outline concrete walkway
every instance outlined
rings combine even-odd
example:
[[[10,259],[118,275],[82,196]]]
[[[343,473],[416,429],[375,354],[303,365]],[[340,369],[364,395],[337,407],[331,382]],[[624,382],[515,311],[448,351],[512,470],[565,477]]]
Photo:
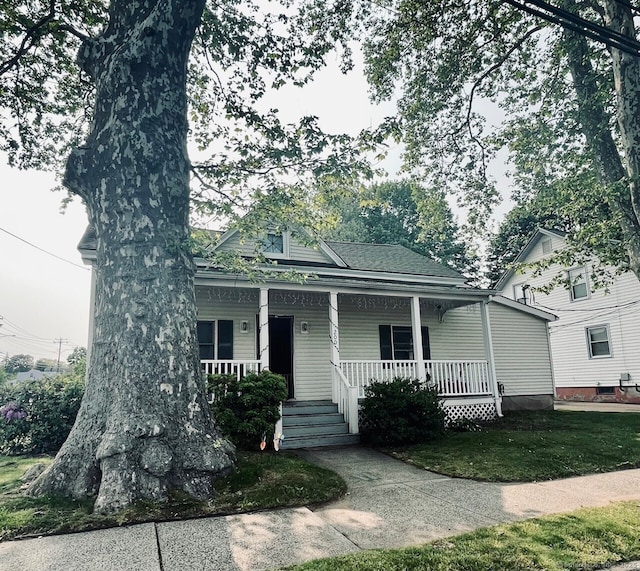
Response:
[[[332,469],[342,475],[348,483],[349,492],[342,500],[314,510],[300,508],[195,520],[142,525],[84,533],[10,542],[0,544],[0,570],[5,571],[116,571],[211,571],[272,569],[304,561],[367,549],[413,545],[482,527],[591,506],[603,506],[613,501],[640,499],[640,469],[547,482],[524,484],[495,484],[448,478],[413,467],[369,449],[350,447],[337,449],[305,451],[300,454],[310,461]],[[619,569],[640,569],[640,565]]]

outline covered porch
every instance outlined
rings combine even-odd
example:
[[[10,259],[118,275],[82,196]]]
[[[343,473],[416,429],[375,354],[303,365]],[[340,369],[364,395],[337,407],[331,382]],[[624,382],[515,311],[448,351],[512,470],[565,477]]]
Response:
[[[415,378],[437,388],[450,421],[466,418],[493,418],[501,413],[501,399],[496,378],[486,292],[469,289],[454,296],[441,292],[407,294],[389,291],[310,291],[308,283],[303,291],[292,284],[286,289],[261,287],[238,294],[238,300],[250,303],[237,326],[244,344],[253,339],[254,358],[235,358],[239,350],[229,359],[202,359],[202,369],[207,374],[221,373],[242,376],[248,372],[268,369],[291,377],[290,395],[296,402],[326,399],[335,403],[348,424],[350,434],[359,433],[358,400],[365,397],[365,388],[373,381],[390,381],[397,377]],[[285,328],[274,328],[274,322],[287,323]]]

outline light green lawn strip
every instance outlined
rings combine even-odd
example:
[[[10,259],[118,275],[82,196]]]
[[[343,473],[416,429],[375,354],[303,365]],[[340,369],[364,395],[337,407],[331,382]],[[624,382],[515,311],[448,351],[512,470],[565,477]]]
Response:
[[[640,502],[624,502],[601,508],[584,509],[569,514],[553,516],[477,530],[471,533],[434,542],[421,547],[395,550],[367,551],[348,556],[314,561],[286,569],[300,571],[528,571],[590,570],[609,564],[640,559]]]

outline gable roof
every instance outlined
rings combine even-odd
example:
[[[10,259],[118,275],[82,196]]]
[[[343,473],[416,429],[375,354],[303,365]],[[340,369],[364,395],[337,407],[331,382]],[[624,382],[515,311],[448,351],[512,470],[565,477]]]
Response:
[[[441,277],[464,278],[460,273],[432,260],[405,247],[400,245],[374,244],[326,241],[327,245],[342,258],[349,269],[386,272],[411,275],[425,275]]]
[[[546,229],[544,228],[537,228],[525,246],[520,252],[512,264],[512,266],[504,271],[500,278],[497,282],[494,289],[500,291],[510,278],[515,274],[517,265],[524,262],[538,242],[538,241],[544,237],[555,237],[563,239],[566,237],[567,233],[562,231]]]

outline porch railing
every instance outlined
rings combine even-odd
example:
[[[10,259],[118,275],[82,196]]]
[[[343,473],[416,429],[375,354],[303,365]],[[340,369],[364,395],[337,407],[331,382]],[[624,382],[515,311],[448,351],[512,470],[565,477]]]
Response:
[[[333,366],[333,402],[337,404],[338,410],[344,417],[349,426],[349,432],[356,435],[359,432],[358,403],[358,388],[355,386],[351,386],[349,382],[339,367]]]
[[[250,372],[260,372],[261,368],[261,362],[258,360],[202,360],[201,365],[203,372],[208,375],[211,374],[229,374],[236,375],[237,379],[239,380]]]
[[[490,387],[488,365],[487,361],[428,360],[424,362],[428,382],[437,386],[440,395],[448,397],[488,395],[492,394]],[[417,361],[362,361],[346,360],[340,362],[340,369],[351,387],[357,387],[359,399],[364,397],[364,389],[373,381],[389,382],[397,377],[418,378]]]

